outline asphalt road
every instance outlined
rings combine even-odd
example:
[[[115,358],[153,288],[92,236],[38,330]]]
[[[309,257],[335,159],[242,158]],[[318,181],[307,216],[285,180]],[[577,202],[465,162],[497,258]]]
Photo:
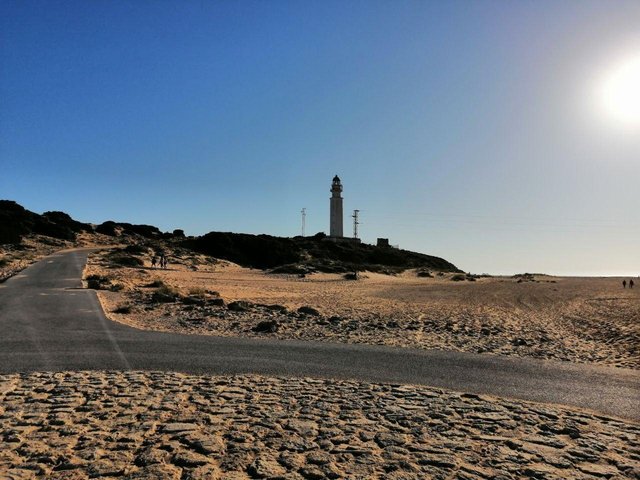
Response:
[[[0,285],[0,373],[75,370],[168,370],[199,374],[255,373],[269,375],[321,377],[379,382],[419,384],[468,392],[588,408],[602,413],[640,421],[640,371],[633,370],[455,352],[313,342],[264,340],[186,335],[143,331],[112,322],[105,317],[94,291],[81,289],[81,277],[88,250],[76,250],[53,254]]]

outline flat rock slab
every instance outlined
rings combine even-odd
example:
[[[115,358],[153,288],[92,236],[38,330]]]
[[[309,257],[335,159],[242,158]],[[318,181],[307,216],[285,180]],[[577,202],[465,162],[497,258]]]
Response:
[[[170,423],[162,425],[161,428],[162,432],[167,433],[173,433],[188,432],[198,430],[198,426],[192,423],[181,423]]]
[[[484,398],[416,385],[398,389],[388,384],[283,377],[187,375],[161,372],[68,372],[0,375],[0,382],[11,382],[17,387],[0,395],[0,434],[0,478],[84,479],[89,478],[169,479],[340,478],[500,478],[574,478],[578,479],[635,478],[640,470],[640,424],[562,407],[549,407],[541,411],[538,404],[488,397]],[[68,424],[50,424],[46,416],[57,399],[70,394],[84,399],[92,408],[69,412]],[[499,422],[478,422],[479,415],[492,411]],[[238,394],[232,399],[223,399],[220,394],[231,387]],[[46,419],[22,429],[24,422],[33,418]],[[120,393],[129,393],[127,401],[113,401]],[[144,421],[131,421],[143,411]],[[553,429],[549,428],[550,415],[554,416]]]

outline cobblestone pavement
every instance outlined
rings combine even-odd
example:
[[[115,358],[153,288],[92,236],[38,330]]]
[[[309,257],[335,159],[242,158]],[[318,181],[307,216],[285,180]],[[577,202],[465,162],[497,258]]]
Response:
[[[356,382],[250,376],[204,376],[150,372],[71,372],[0,375],[0,479],[48,478],[53,479],[114,478],[143,479],[229,479],[270,478],[274,479],[375,478],[402,479],[412,478],[467,479],[498,478],[640,478],[640,425],[571,409],[450,392],[425,387],[360,383]]]

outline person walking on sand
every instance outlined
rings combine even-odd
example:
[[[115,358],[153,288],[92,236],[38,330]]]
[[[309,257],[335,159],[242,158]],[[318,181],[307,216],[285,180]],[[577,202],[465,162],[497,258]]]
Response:
[[[155,268],[157,264],[157,259],[156,255],[153,255],[152,259],[151,260],[152,268]]]
[[[627,283],[626,280],[623,280],[622,282],[623,288],[626,288]]]
[[[634,283],[633,279],[630,279],[629,282],[629,286],[630,290],[632,287],[633,289]]]

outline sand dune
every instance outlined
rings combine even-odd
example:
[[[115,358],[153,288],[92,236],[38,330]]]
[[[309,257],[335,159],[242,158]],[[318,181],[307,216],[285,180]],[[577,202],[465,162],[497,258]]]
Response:
[[[451,275],[420,278],[412,271],[396,276],[367,273],[360,280],[349,281],[336,274],[315,274],[302,278],[292,275],[273,275],[224,262],[212,265],[204,256],[173,257],[168,270],[144,268],[112,268],[102,255],[96,255],[90,261],[85,275],[99,274],[122,286],[119,292],[100,291],[100,297],[111,319],[146,329],[216,335],[262,336],[375,344],[423,348],[435,348],[580,362],[588,362],[634,368],[640,367],[640,286],[633,290],[622,289],[621,278],[562,278],[539,276],[532,281],[519,282],[513,278],[499,277],[457,282],[451,281]],[[154,289],[145,287],[154,281],[161,281],[185,295],[203,296],[204,301],[162,303],[149,301]],[[226,303],[243,300],[253,303],[246,311],[231,311],[226,307],[213,305],[207,291],[216,291]],[[269,319],[274,325],[268,333],[255,331],[257,323]],[[300,306],[311,306],[320,312],[319,317],[296,312]],[[285,312],[265,307],[274,304],[288,307]],[[120,306],[130,307],[129,313],[112,313]]]

